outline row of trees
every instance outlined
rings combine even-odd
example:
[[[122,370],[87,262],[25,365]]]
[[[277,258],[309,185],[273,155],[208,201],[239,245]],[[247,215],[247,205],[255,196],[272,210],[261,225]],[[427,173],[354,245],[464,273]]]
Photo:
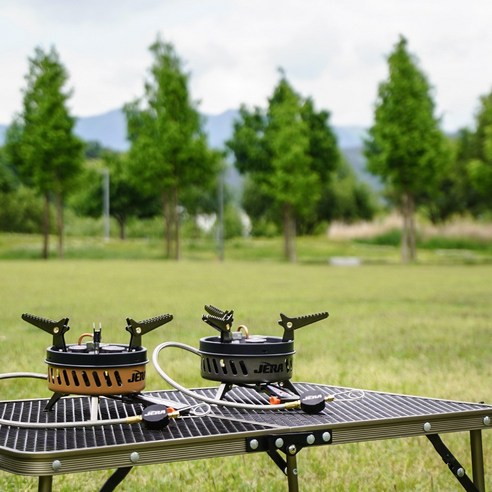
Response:
[[[101,215],[100,168],[94,168],[84,156],[101,155],[111,175],[111,213],[117,219],[123,237],[125,224],[129,216],[144,217],[162,214],[166,256],[178,259],[180,251],[180,217],[184,209],[190,215],[218,211],[216,191],[229,154],[245,181],[242,205],[253,221],[253,230],[261,231],[264,223],[279,224],[284,234],[284,257],[293,262],[296,258],[295,237],[298,232],[311,234],[322,221],[370,219],[375,211],[373,195],[367,186],[359,182],[341,154],[326,111],[317,109],[312,98],[304,98],[293,89],[283,70],[265,108],[241,106],[232,136],[222,153],[209,148],[197,104],[191,99],[188,87],[189,77],[172,45],[158,39],[150,48],[154,60],[145,83],[142,97],[125,105],[130,151],[122,154],[85,146],[74,134],[74,119],[66,108],[71,92],[66,90],[67,74],[54,48],[46,53],[38,48],[30,60],[22,110],[8,129],[5,146],[0,151],[0,201],[7,195],[21,197],[27,188],[34,189],[44,202],[42,217],[43,256],[48,257],[51,203],[55,204],[59,254],[63,255],[63,213],[67,198],[75,189],[79,190],[71,202],[78,212],[89,215]],[[406,39],[401,37],[388,57],[389,76],[378,88],[373,124],[368,133],[364,150],[369,170],[383,181],[387,203],[400,209],[403,219],[402,256],[405,261],[415,260],[415,211],[422,210],[434,221],[443,221],[457,213],[469,212],[478,215],[492,208],[490,189],[492,182],[492,95],[481,98],[475,130],[462,130],[455,139],[445,136],[436,117],[431,87],[414,56],[409,53]]]
[[[188,77],[172,45],[158,39],[150,48],[154,61],[145,84],[143,97],[124,105],[130,150],[124,154],[98,149],[94,145],[85,151],[101,157],[111,176],[111,213],[119,223],[122,237],[129,216],[145,217],[155,215],[159,207],[163,218],[166,257],[178,259],[180,251],[180,215],[183,208],[190,215],[219,210],[215,192],[226,164],[226,154],[209,148],[197,104],[191,100],[188,88]],[[317,112],[311,99],[304,100],[291,88],[283,72],[266,111],[241,109],[242,121],[236,123],[235,133],[228,146],[240,172],[248,175],[244,204],[254,221],[275,222],[282,215],[286,241],[285,255],[294,262],[296,225],[298,220],[304,233],[312,230],[317,222],[335,217],[344,218],[371,217],[374,209],[369,188],[359,183],[341,157],[325,110]],[[73,134],[74,121],[67,109],[68,92],[64,87],[68,77],[55,49],[45,53],[39,47],[31,60],[23,109],[9,128],[3,154],[4,170],[10,170],[24,186],[31,187],[44,197],[43,256],[48,257],[50,202],[56,203],[59,256],[63,254],[63,211],[67,196],[78,188],[70,203],[79,213],[99,216],[101,198],[99,169],[82,163],[83,145]],[[337,182],[346,188],[345,196],[336,189]],[[251,145],[263,149],[255,155],[251,151]],[[347,195],[358,197],[347,206]]]
[[[404,262],[414,261],[416,257],[416,237],[415,214],[420,209],[434,223],[442,222],[457,214],[469,213],[478,216],[492,211],[492,95],[481,97],[475,130],[461,130],[455,138],[445,135],[436,116],[431,86],[414,55],[409,52],[407,40],[401,36],[388,58],[389,77],[378,86],[373,124],[364,143],[364,153],[367,160],[367,169],[382,180],[386,202],[399,210],[403,219],[401,253]],[[234,127],[234,135],[227,147],[234,153],[237,168],[248,176],[258,195],[267,198],[262,210],[282,210],[286,257],[295,261],[295,224],[332,218],[334,189],[340,185],[336,172],[343,168],[335,138],[328,123],[329,115],[326,111],[317,112],[311,99],[303,100],[293,89],[281,72],[281,80],[270,99],[266,110],[241,108],[240,117]],[[370,209],[363,189],[353,186],[351,192],[359,204],[358,217],[370,216]]]
[[[122,227],[129,215],[143,216],[156,214],[155,204],[159,201],[164,221],[166,252],[168,257],[179,259],[179,224],[178,213],[181,206],[198,209],[199,196],[209,192],[220,171],[221,154],[208,148],[201,118],[188,92],[188,75],[183,72],[180,61],[171,45],[158,40],[150,49],[154,56],[154,61],[143,97],[128,104],[124,108],[127,119],[128,137],[132,146],[127,156],[108,151],[104,153],[104,161],[111,173],[113,213]],[[23,100],[23,110],[8,129],[3,153],[4,168],[11,172],[23,185],[30,187],[45,198],[45,210],[43,224],[43,257],[47,258],[50,229],[50,204],[55,203],[57,214],[58,253],[63,256],[63,212],[66,197],[78,187],[83,189],[79,194],[79,209],[89,214],[94,212],[92,202],[96,189],[87,178],[94,178],[94,169],[83,169],[84,145],[74,134],[74,118],[69,115],[66,102],[71,93],[64,90],[67,74],[54,47],[47,54],[37,47],[34,57],[30,61],[30,68]],[[80,196],[88,200],[84,205],[80,204]]]

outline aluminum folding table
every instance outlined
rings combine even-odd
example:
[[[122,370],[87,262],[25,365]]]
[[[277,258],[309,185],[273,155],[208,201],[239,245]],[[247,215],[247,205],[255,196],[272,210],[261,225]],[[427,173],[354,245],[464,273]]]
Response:
[[[54,475],[117,468],[102,490],[112,490],[134,466],[262,452],[267,453],[287,477],[289,491],[299,490],[296,455],[305,448],[385,439],[426,436],[465,490],[485,491],[482,430],[491,429],[492,406],[488,404],[463,402],[365,390],[362,398],[359,390],[355,390],[358,398],[328,403],[320,414],[308,414],[299,409],[277,411],[249,410],[212,406],[208,414],[173,420],[163,430],[149,430],[142,424],[125,424],[49,429],[20,428],[6,425],[0,426],[0,469],[16,474],[39,477],[39,490],[44,492],[52,489]],[[89,420],[91,399],[87,397],[65,397],[60,400],[50,412],[43,411],[48,400],[42,399],[0,401],[0,419],[43,423]],[[469,432],[472,463],[472,479],[440,438],[441,433]],[[127,418],[141,413],[141,406],[101,397],[99,412],[102,419]],[[265,396],[249,388],[235,387],[224,397],[229,400],[247,403],[265,403]],[[298,391],[318,390],[327,395],[352,390],[347,388],[309,383],[293,383]],[[188,404],[198,401],[174,390],[164,390],[146,394]],[[215,397],[217,388],[200,388],[198,392],[209,397]]]

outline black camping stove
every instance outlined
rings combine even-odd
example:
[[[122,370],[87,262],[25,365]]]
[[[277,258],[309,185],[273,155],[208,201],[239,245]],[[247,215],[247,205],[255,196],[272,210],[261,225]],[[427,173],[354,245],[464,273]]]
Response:
[[[49,390],[53,391],[53,395],[44,410],[49,411],[61,397],[73,394],[95,397],[103,396],[119,398],[149,404],[156,403],[140,394],[145,387],[145,367],[148,361],[146,348],[142,346],[142,336],[158,327],[171,321],[174,316],[166,314],[138,322],[128,317],[126,329],[131,335],[129,344],[103,344],[101,340],[101,329],[94,328],[93,333],[83,333],[76,344],[66,344],[64,335],[69,329],[68,318],[63,318],[59,321],[54,321],[29,314],[23,314],[21,318],[53,336],[53,345],[46,350],[46,362],[48,366],[47,382]],[[88,337],[90,341],[82,343]]]
[[[236,331],[232,331],[233,311],[223,311],[211,305],[206,305],[205,309],[208,314],[202,316],[202,320],[220,332],[220,336],[210,336],[201,339],[199,349],[201,360],[201,374],[204,379],[221,382],[216,398],[222,398],[234,385],[241,386],[253,386],[259,391],[269,394],[274,402],[281,400],[299,399],[298,393],[290,381],[293,373],[294,339],[294,331],[299,328],[327,318],[329,313],[324,312],[292,318],[280,313],[278,324],[284,328],[283,337],[251,335],[246,325],[240,325]]]

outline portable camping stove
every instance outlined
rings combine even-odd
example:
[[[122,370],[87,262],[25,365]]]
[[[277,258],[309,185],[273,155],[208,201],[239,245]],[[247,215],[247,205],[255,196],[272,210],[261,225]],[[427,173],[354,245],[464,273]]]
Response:
[[[129,344],[103,344],[101,340],[101,328],[94,328],[93,333],[83,333],[76,344],[66,344],[65,333],[69,331],[68,318],[63,318],[59,321],[54,321],[29,314],[23,314],[22,319],[39,328],[53,336],[53,345],[47,349],[45,362],[48,366],[48,389],[54,392],[45,409],[49,411],[61,397],[73,394],[95,397],[103,396],[116,397],[151,405],[155,402],[140,394],[145,387],[145,367],[148,361],[146,348],[142,346],[142,336],[158,327],[172,321],[173,315],[166,314],[138,322],[128,317],[126,329],[131,334]],[[90,341],[83,343],[84,338],[90,338]]]
[[[202,316],[202,320],[220,332],[220,336],[211,336],[200,339],[199,351],[201,358],[201,374],[204,379],[221,382],[216,398],[221,399],[234,385],[241,386],[253,386],[259,391],[267,393],[272,398],[271,402],[294,400],[299,398],[298,393],[290,381],[293,373],[294,339],[294,331],[299,328],[327,318],[329,313],[324,312],[297,317],[289,317],[281,313],[278,324],[284,328],[283,337],[256,335],[250,335],[248,328],[244,325],[240,325],[234,333],[232,329],[234,311],[223,311],[211,305],[206,305],[205,309],[208,314]]]

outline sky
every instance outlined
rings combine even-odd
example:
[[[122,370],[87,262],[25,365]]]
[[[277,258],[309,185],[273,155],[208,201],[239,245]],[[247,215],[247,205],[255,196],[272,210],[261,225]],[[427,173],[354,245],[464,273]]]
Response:
[[[190,95],[204,114],[218,114],[241,105],[266,107],[267,101],[279,79],[279,67],[284,70],[288,80],[297,92],[313,99],[318,110],[328,110],[331,114],[330,123],[340,126],[371,126],[378,85],[388,77],[387,57],[402,34],[408,41],[408,48],[431,83],[437,118],[441,118],[443,129],[450,131],[473,126],[480,97],[492,91],[492,66],[490,62],[492,7],[491,0],[34,0],[0,0],[0,124],[9,124],[21,107],[26,74],[36,46],[48,52],[53,45],[69,74],[68,87],[74,90],[68,104],[73,116],[93,116],[118,108],[142,95],[152,60],[149,47],[158,37],[173,44],[188,73]]]

